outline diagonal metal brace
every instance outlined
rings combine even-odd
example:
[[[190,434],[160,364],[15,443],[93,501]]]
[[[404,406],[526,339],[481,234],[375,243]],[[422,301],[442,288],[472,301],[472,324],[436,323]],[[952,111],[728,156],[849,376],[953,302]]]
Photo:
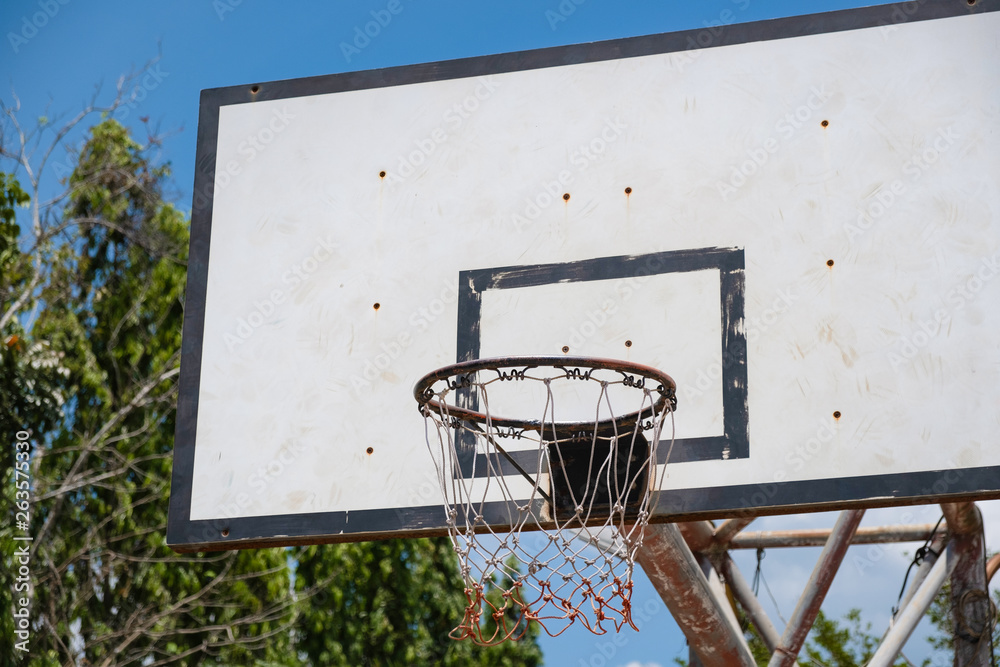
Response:
[[[732,623],[720,600],[713,594],[701,567],[675,524],[647,525],[643,534],[643,545],[638,551],[637,559],[683,632],[690,646],[704,667],[755,667],[755,663],[741,632]]]
[[[796,658],[817,616],[823,601],[864,514],[864,510],[848,510],[841,513],[824,548],[802,595],[782,635],[780,644],[773,654],[767,667],[790,667],[796,663]]]

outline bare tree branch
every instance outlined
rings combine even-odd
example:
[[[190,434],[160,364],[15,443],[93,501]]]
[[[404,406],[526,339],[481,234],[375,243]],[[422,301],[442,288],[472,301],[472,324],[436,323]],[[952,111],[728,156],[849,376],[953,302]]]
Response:
[[[231,553],[227,563],[222,570],[215,578],[199,591],[184,598],[167,608],[146,618],[137,628],[133,628],[133,633],[114,649],[112,655],[120,653],[130,644],[144,634],[163,618],[174,614],[177,610],[206,595],[226,577],[235,562],[235,553]],[[100,667],[110,667],[112,663],[110,657],[102,663]]]
[[[50,200],[41,200],[42,175],[54,152],[83,121],[95,114],[111,114],[126,102],[123,94],[143,72],[160,60],[160,53],[138,72],[134,71],[122,76],[117,83],[115,96],[108,105],[99,105],[100,86],[96,87],[89,103],[73,117],[59,127],[37,161],[33,160],[44,129],[48,128],[51,123],[38,127],[34,137],[35,147],[30,146],[33,139],[32,133],[25,132],[17,117],[21,104],[16,94],[12,93],[13,107],[0,100],[0,111],[7,119],[17,138],[17,148],[12,151],[0,145],[0,156],[14,160],[27,176],[31,198],[31,214],[33,242],[27,254],[32,257],[32,277],[18,296],[0,316],[0,330],[7,326],[36,294],[38,288],[46,278],[43,257],[45,242],[55,235],[47,233],[44,222],[47,213],[68,194],[67,190]]]
[[[50,510],[48,515],[33,543],[31,552],[33,556],[51,528],[59,512],[61,502],[70,486],[76,484],[76,479],[79,474],[89,455],[108,433],[137,408],[142,405],[147,395],[161,383],[179,374],[179,366],[175,365],[180,353],[178,349],[171,357],[165,365],[170,367],[167,370],[148,380],[139,390],[128,404],[119,409],[105,425],[91,438],[87,442],[60,488],[54,495],[57,496],[56,503]]]

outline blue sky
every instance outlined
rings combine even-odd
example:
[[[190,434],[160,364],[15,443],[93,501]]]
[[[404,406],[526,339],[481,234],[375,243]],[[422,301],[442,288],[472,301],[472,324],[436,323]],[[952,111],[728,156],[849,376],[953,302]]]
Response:
[[[818,0],[808,3],[789,0],[702,0],[698,2],[612,2],[597,0],[512,0],[503,3],[431,2],[416,0],[281,3],[244,0],[183,0],[155,3],[113,0],[98,3],[81,0],[8,0],[0,5],[3,42],[0,46],[0,99],[11,106],[15,93],[21,104],[20,121],[30,127],[40,115],[53,120],[73,116],[101,85],[98,100],[109,101],[119,76],[139,71],[133,102],[117,114],[141,142],[148,135],[141,118],[165,135],[161,155],[173,165],[176,206],[190,211],[199,98],[202,89],[499,53],[795,15],[878,4],[853,0]],[[573,629],[560,637],[541,641],[549,665],[662,667],[687,654],[683,637],[641,573],[633,605],[646,613],[641,619],[642,633],[628,632],[617,642]],[[859,606],[878,634],[885,628],[915,544],[874,549],[852,548],[824,608],[836,618]],[[771,550],[763,562],[763,572],[777,604],[762,592],[762,602],[780,631],[805,583],[819,549]],[[870,512],[863,525],[935,522],[940,514],[936,506]],[[757,520],[752,530],[831,527],[836,515],[815,514]],[[996,545],[997,504],[984,503],[990,544]],[[754,554],[738,553],[736,559],[748,580],[754,575]],[[928,654],[921,638],[912,639],[906,652],[914,661]],[[367,24],[380,18],[383,22],[374,37],[360,38]],[[145,65],[158,56],[159,60],[145,72]]]

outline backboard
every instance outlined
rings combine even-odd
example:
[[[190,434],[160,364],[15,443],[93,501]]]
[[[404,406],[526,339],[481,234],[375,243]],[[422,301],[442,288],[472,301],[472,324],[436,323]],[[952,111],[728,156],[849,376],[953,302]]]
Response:
[[[657,520],[1000,496],[1000,279],[1000,1],[926,1],[430,64],[208,90],[202,96],[168,542],[179,551],[445,534],[440,492],[411,389],[423,374],[453,362],[492,356],[565,354],[624,359],[662,369],[677,381],[676,439],[656,504]]]

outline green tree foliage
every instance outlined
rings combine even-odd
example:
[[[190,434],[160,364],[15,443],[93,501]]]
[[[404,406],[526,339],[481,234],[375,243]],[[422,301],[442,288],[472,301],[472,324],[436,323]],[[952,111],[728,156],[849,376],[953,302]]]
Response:
[[[0,314],[12,313],[0,320],[0,389],[0,433],[12,436],[28,421],[47,420],[56,414],[52,405],[42,401],[35,391],[45,388],[43,366],[33,359],[27,347],[21,322],[15,317],[15,303],[27,287],[32,273],[32,265],[19,250],[20,227],[16,221],[16,207],[24,207],[31,199],[12,175],[0,172],[0,277]],[[10,457],[10,448],[4,448],[4,457]],[[11,470],[9,465],[3,469]]]
[[[880,638],[872,633],[871,623],[861,621],[860,609],[852,609],[844,616],[843,623],[830,619],[821,611],[810,633],[807,643],[800,656],[799,663],[803,665],[814,665],[818,664],[830,667],[864,667],[874,654],[880,642]],[[903,659],[896,663],[897,667],[905,667],[909,664]]]
[[[32,152],[31,134],[22,132],[11,109],[5,109],[16,131],[0,134],[0,165],[12,173],[0,174],[0,421],[4,442],[3,514],[13,516],[12,456],[15,431],[31,431],[33,620],[30,661],[31,665],[262,665],[417,664],[536,665],[541,657],[534,635],[515,645],[490,650],[449,640],[446,633],[461,619],[464,596],[452,550],[442,541],[417,540],[351,545],[179,555],[165,545],[188,240],[188,221],[162,197],[169,169],[154,165],[145,147],[134,141],[125,127],[106,117],[91,130],[72,162],[62,195],[42,201],[40,172],[52,151]],[[11,606],[12,520],[0,525],[2,608]],[[3,657],[13,655],[10,615],[1,616]],[[14,207],[29,203],[30,229],[19,229]],[[56,143],[72,128],[57,132]]]
[[[23,345],[21,333],[15,320],[0,327],[0,430],[4,444],[0,458],[3,472],[0,499],[4,511],[0,519],[0,548],[6,557],[0,570],[0,610],[5,610],[0,617],[0,655],[14,655],[14,620],[9,610],[14,609],[16,565],[8,558],[19,544],[14,541],[15,513],[15,496],[14,475],[16,450],[13,445],[16,433],[20,430],[21,416],[38,418],[27,397],[31,368],[22,353]],[[16,222],[15,207],[25,205],[30,199],[11,175],[0,173],[0,276],[5,276],[0,282],[0,309],[6,312],[21,279],[23,269],[19,264],[18,239],[21,231]]]
[[[58,390],[59,358],[44,341],[30,342],[24,330],[23,314],[33,304],[33,293],[43,273],[42,265],[51,257],[52,240],[40,234],[29,254],[20,250],[21,227],[17,224],[16,208],[26,206],[32,200],[12,174],[0,173],[0,433],[10,443],[16,434],[30,424],[37,429],[48,429],[59,419],[62,397]],[[3,453],[4,471],[11,471],[12,449],[6,446]]]
[[[23,190],[18,182],[12,175],[0,173],[0,265],[6,272],[15,270],[15,261],[20,255],[18,248],[18,241],[20,237],[20,228],[16,221],[16,206],[26,206],[31,197]]]
[[[299,632],[299,647],[315,665],[373,666],[436,665],[452,666],[475,665],[502,667],[532,666],[541,664],[541,654],[535,641],[537,629],[531,627],[529,635],[517,643],[506,643],[491,647],[479,647],[468,641],[456,642],[448,636],[462,616],[465,603],[454,552],[447,539],[419,539],[305,548],[299,554],[295,585],[300,589],[325,581],[324,589],[314,597],[314,602],[303,609]]]
[[[154,664],[194,665],[217,658],[228,664],[245,664],[252,657],[288,661],[293,613],[287,559],[281,550],[189,556],[175,555],[164,543],[171,459],[188,228],[183,215],[161,198],[166,169],[151,166],[143,150],[116,121],[106,120],[92,129],[69,178],[61,212],[34,211],[33,237],[11,261],[19,270],[3,274],[4,311],[19,340],[5,360],[20,370],[4,377],[5,425],[32,431],[33,518],[31,559],[34,578],[32,664],[136,665],[146,660]],[[59,399],[37,404],[41,395]]]

